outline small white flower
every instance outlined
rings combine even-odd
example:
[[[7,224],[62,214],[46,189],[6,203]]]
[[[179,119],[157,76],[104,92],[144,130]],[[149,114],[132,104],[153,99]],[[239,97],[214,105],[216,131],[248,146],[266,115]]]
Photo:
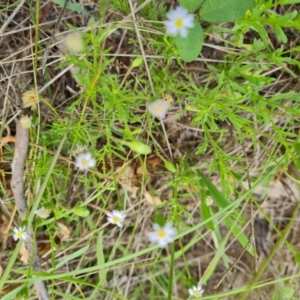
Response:
[[[80,169],[79,170],[83,171],[96,166],[96,161],[92,156],[90,152],[86,152],[88,153],[82,153],[77,156],[75,166]]]
[[[23,240],[25,240],[27,238],[26,227],[24,226],[22,227],[18,227],[20,228],[14,227],[14,229],[13,230],[15,234],[14,233],[13,237],[16,242],[18,239]]]
[[[212,197],[211,196],[207,196],[205,200],[207,206],[211,206],[212,205],[214,201]]]
[[[158,118],[164,119],[168,110],[169,106],[169,102],[166,101],[161,99],[159,99],[153,102],[148,105],[148,109],[151,115],[155,117],[160,117]]]
[[[172,36],[176,36],[179,33],[182,38],[186,38],[188,34],[188,29],[194,27],[194,17],[193,15],[188,13],[188,10],[179,6],[174,9],[166,14],[168,21],[165,21],[166,30],[168,34]]]
[[[124,226],[123,225],[124,220],[126,216],[126,213],[123,211],[114,210],[111,212],[106,212],[107,217],[109,223],[114,224],[120,227]]]
[[[204,291],[201,285],[199,283],[197,286],[193,286],[192,288],[188,290],[191,297],[192,296],[194,297],[197,298],[201,297]]]
[[[71,52],[72,53],[77,53],[83,50],[84,44],[82,36],[79,32],[75,32],[70,34],[69,34],[66,39],[65,43],[67,50]]]
[[[158,245],[162,248],[166,246],[166,245],[174,241],[174,238],[177,233],[177,232],[176,228],[173,227],[171,222],[167,222],[164,227],[161,227],[157,224],[153,224],[153,226],[154,232],[151,232],[146,235],[148,235],[148,239],[153,243],[159,244]]]
[[[48,218],[50,214],[49,210],[43,207],[39,208],[39,209],[35,211],[35,214],[41,218],[46,219]]]

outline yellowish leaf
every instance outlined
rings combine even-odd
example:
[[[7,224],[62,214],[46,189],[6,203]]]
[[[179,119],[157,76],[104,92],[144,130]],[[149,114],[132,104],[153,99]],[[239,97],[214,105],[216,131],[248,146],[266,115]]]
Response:
[[[161,204],[162,202],[160,198],[156,196],[151,196],[150,193],[145,190],[144,193],[145,200],[150,204],[156,206]]]
[[[56,225],[60,228],[60,232],[58,233],[58,237],[62,240],[68,239],[70,236],[70,230],[67,226],[60,222],[57,222]]]

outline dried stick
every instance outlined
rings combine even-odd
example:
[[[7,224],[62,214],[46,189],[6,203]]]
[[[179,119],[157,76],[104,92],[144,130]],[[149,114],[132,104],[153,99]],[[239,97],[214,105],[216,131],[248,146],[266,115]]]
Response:
[[[16,119],[16,131],[15,150],[13,159],[12,164],[12,173],[11,186],[12,190],[15,200],[16,208],[19,214],[21,221],[25,221],[28,210],[27,202],[25,197],[25,193],[23,177],[25,162],[28,148],[29,144],[29,130],[23,127],[18,119]],[[41,271],[41,263],[36,244],[33,239],[33,230],[31,222],[27,229],[27,236],[24,242],[30,257],[32,261],[32,266],[33,270]],[[45,285],[43,281],[35,281],[34,286],[39,300],[48,300],[50,299]]]

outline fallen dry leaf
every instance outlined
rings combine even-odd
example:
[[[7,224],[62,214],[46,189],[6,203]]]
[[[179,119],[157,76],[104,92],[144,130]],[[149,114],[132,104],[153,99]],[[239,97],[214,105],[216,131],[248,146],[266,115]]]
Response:
[[[56,224],[60,229],[60,231],[57,236],[62,240],[67,239],[70,237],[70,230],[67,226],[60,222],[57,222]]]
[[[162,202],[160,198],[156,196],[151,196],[149,192],[145,190],[144,191],[144,196],[146,201],[150,204],[156,206],[161,204]]]
[[[132,167],[128,167],[124,170],[121,170],[124,168],[120,167],[118,169],[117,167],[116,173],[121,172],[121,174],[118,181],[125,190],[131,193],[131,197],[136,198],[137,198],[137,193],[139,189],[139,188],[140,187],[136,186],[137,180],[136,175],[133,168]]]
[[[20,249],[19,253],[20,259],[24,264],[28,264],[29,262],[29,255],[27,250],[25,246],[25,243],[23,242]]]

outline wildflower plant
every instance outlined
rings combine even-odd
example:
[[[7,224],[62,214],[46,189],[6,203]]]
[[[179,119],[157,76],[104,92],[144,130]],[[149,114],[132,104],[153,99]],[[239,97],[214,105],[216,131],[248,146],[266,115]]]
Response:
[[[179,6],[167,13],[167,20],[165,23],[167,34],[175,37],[175,44],[180,57],[186,62],[191,62],[197,57],[201,51],[203,45],[204,37],[203,31],[200,23],[191,13],[198,9],[201,6],[199,14],[199,19],[202,21],[218,23],[216,22],[234,21],[243,18],[246,12],[254,8],[255,6],[255,0],[236,1],[224,0],[220,6],[219,0],[205,1],[202,0],[190,1],[181,0],[179,2],[181,6]]]
[[[127,214],[124,211],[114,210],[111,212],[106,212],[108,222],[112,224],[119,226],[117,227],[122,227]]]
[[[48,209],[44,207],[42,207],[38,209],[35,212],[35,214],[39,217],[43,219],[47,219],[49,217],[50,213]]]
[[[87,153],[82,153],[77,156],[76,159],[75,166],[81,171],[85,171],[96,166],[96,160],[93,158],[91,153],[89,152],[85,152]]]
[[[83,294],[90,299],[121,298],[125,296],[129,299],[165,299],[182,298],[181,291],[193,298],[202,298],[204,291],[198,281],[186,283],[186,277],[204,271],[200,283],[207,284],[219,263],[226,267],[231,265],[225,248],[233,242],[254,256],[249,237],[243,230],[247,225],[240,205],[251,199],[252,190],[274,178],[278,169],[288,170],[290,161],[299,169],[299,94],[280,92],[289,72],[294,74],[300,65],[294,54],[299,52],[299,46],[287,49],[294,41],[280,29],[283,23],[289,30],[299,28],[298,16],[292,10],[280,19],[278,15],[286,1],[281,1],[280,10],[274,1],[252,0],[178,0],[180,6],[166,8],[165,4],[154,6],[157,1],[144,1],[146,6],[131,10],[128,1],[106,1],[111,18],[107,23],[106,14],[101,5],[101,18],[87,24],[79,35],[69,36],[68,51],[59,52],[59,48],[51,46],[53,58],[48,61],[44,76],[37,76],[39,84],[44,82],[56,113],[39,111],[29,116],[35,126],[30,126],[29,118],[24,120],[24,125],[30,128],[30,149],[24,175],[31,222],[34,229],[34,243],[38,243],[42,231],[50,246],[47,256],[53,263],[52,281],[41,271],[38,280],[47,279],[49,290],[54,298],[70,299],[64,288],[70,286],[74,299],[81,299]],[[48,85],[56,72],[56,55],[60,55],[61,68],[77,67],[76,75],[61,73],[62,81]],[[194,256],[196,248],[199,258],[209,249],[212,260],[208,270],[199,269],[189,258]],[[26,289],[29,281],[24,282],[24,275],[34,279],[27,271],[10,272],[14,263],[13,259],[7,265],[6,280],[10,275],[17,284],[19,275],[21,288]],[[199,58],[204,40],[209,35],[201,58],[211,58],[214,54],[206,52],[218,48],[216,59],[212,62],[208,59],[199,71],[197,64],[183,64]],[[33,93],[28,93],[23,100],[22,110],[36,109],[38,103]],[[39,57],[46,41],[44,36],[35,36],[36,66],[39,71]],[[75,25],[91,14],[80,7],[67,5],[68,11],[77,8]],[[13,238],[25,240],[27,235],[25,227],[14,228]],[[64,242],[57,245],[58,222],[66,233]],[[127,214],[121,210],[110,211],[110,207],[127,207],[132,213],[130,222],[126,222]],[[48,218],[50,212],[39,203],[50,203],[55,217],[42,222],[38,218]],[[273,49],[278,43],[271,44],[273,32],[269,30],[274,24],[274,33],[281,42],[280,49]],[[231,295],[246,293],[244,286],[230,291]],[[172,93],[173,103],[161,97],[164,93]],[[97,171],[81,177],[83,172],[97,166]],[[76,281],[78,288],[72,290],[73,276],[81,279]],[[253,44],[250,36],[244,37],[248,31],[255,31]],[[205,294],[216,293],[208,283]],[[211,24],[202,33],[202,20]],[[153,229],[146,230],[154,214]],[[13,291],[6,299],[13,299],[19,291]],[[146,201],[146,193],[158,202]],[[132,285],[132,278],[144,278]],[[6,283],[5,279],[0,281],[0,291]],[[276,80],[283,85],[278,88],[273,85]],[[32,59],[30,50],[23,58]],[[162,226],[166,217],[173,221]],[[34,298],[32,290],[28,290],[29,298]],[[225,26],[218,22],[234,21]],[[109,230],[114,226],[121,228],[125,230]],[[163,249],[153,251],[153,244]],[[220,292],[219,299],[229,296]],[[72,161],[79,172],[73,172]],[[161,213],[162,221],[154,218]],[[66,37],[69,31],[68,27],[62,36]],[[260,167],[260,157],[266,159]],[[10,115],[12,111],[6,111],[3,116]],[[292,290],[281,288],[281,293]],[[281,80],[275,78],[280,71]],[[241,148],[247,155],[241,156]],[[1,155],[10,150],[10,145]],[[1,196],[5,189],[1,185]]]
[[[27,237],[26,227],[24,226],[20,227],[14,227],[13,231],[14,231],[13,237],[15,241],[20,240],[25,240]]]
[[[186,38],[188,35],[189,29],[194,27],[194,17],[193,15],[188,13],[187,9],[179,6],[173,10],[171,11],[166,15],[168,20],[165,23],[167,34],[168,34],[172,36],[176,36],[178,33],[182,38]]]
[[[194,286],[188,290],[189,293],[191,297],[199,298],[202,297],[203,291],[204,293],[204,290],[200,284],[196,285],[198,286]]]
[[[175,227],[173,227],[171,222],[167,222],[164,226],[160,226],[159,224],[154,223],[153,226],[154,231],[147,234],[148,238],[152,243],[157,244],[162,248],[169,244],[173,242],[175,237],[177,233],[177,231]]]
[[[164,119],[166,116],[169,106],[169,102],[168,102],[165,100],[159,99],[153,102],[148,105],[148,110],[153,117],[157,117],[161,119]]]
[[[32,108],[30,109],[35,110],[37,109],[37,105],[39,101],[38,95],[36,91],[34,90],[27,90],[29,91],[25,91],[22,96],[23,106],[25,108]]]
[[[66,37],[65,44],[65,45],[68,51],[69,51],[72,53],[77,53],[83,50],[84,46],[83,38],[81,34],[79,32],[75,32],[70,34]]]

